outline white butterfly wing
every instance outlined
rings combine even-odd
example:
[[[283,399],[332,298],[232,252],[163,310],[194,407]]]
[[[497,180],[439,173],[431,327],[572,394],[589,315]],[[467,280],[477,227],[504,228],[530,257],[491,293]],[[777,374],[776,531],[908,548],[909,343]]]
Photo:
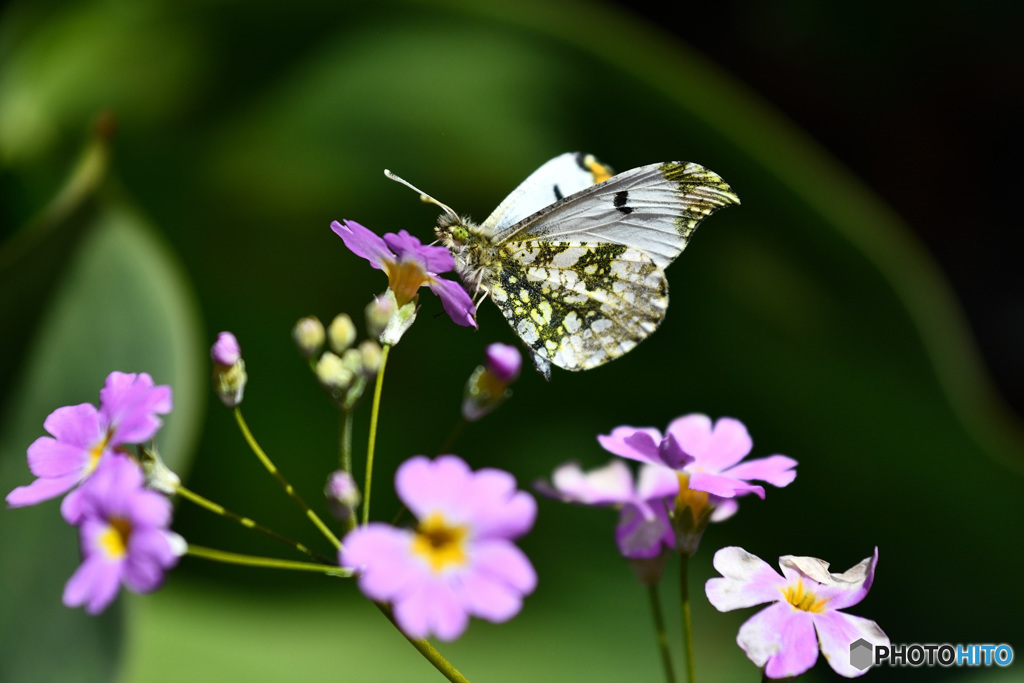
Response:
[[[563,154],[548,161],[530,175],[510,194],[505,198],[480,227],[490,234],[503,231],[525,218],[562,199],[589,187],[611,176],[611,169],[596,160],[593,156],[577,152]]]
[[[500,244],[511,241],[569,242],[587,244],[614,244],[632,247],[647,253],[659,268],[665,268],[685,247],[691,234],[702,220],[721,207],[739,203],[739,199],[721,177],[698,164],[683,162],[668,162],[635,168],[577,192],[542,208],[493,234],[494,243]],[[537,175],[539,171],[525,181],[505,202],[503,206]],[[570,155],[564,155],[548,163],[553,163]],[[507,224],[502,214],[499,224]]]

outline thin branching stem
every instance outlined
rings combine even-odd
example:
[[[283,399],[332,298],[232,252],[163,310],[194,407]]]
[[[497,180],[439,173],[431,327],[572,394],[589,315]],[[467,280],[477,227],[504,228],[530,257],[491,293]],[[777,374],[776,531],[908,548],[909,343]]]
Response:
[[[294,488],[285,478],[259,445],[249,429],[242,415],[240,408],[236,406],[234,412],[238,425],[250,447],[264,466],[277,480],[287,493],[305,513],[308,518],[332,544],[336,548],[340,548],[341,544],[339,539],[301,497]]]

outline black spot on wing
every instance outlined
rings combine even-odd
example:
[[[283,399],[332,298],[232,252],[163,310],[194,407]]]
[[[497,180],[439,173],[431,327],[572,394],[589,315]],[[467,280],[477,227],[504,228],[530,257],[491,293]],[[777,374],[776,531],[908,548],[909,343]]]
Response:
[[[577,152],[575,155],[575,160],[580,169],[584,171],[590,172],[590,169],[587,164],[586,159],[587,155],[581,152]]]
[[[553,187],[554,196],[556,201],[563,199],[564,196],[560,190],[559,186],[556,183]]]
[[[615,193],[613,200],[614,207],[620,212],[627,215],[633,212],[633,208],[628,206],[627,207],[628,195],[628,191],[622,191]]]

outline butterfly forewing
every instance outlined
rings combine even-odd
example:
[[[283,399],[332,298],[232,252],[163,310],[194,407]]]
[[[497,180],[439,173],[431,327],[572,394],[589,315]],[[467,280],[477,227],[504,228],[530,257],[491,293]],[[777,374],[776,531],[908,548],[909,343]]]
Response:
[[[600,163],[591,155],[576,152],[563,154],[548,161],[529,176],[512,191],[480,226],[484,231],[492,234],[501,232],[525,218],[564,198],[611,177],[611,169]]]
[[[540,210],[493,236],[495,242],[538,240],[622,244],[646,251],[658,266],[664,268],[682,251],[698,223],[717,209],[739,201],[726,183],[716,174],[697,164],[677,162],[644,166],[630,170],[576,193]]]

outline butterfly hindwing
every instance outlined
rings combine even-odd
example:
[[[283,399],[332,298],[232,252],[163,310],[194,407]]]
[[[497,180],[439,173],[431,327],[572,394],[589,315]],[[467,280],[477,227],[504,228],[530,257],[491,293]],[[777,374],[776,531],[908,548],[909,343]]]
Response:
[[[515,331],[532,350],[537,368],[547,377],[552,363],[568,370],[583,370],[598,366],[624,354],[657,328],[664,316],[668,301],[665,275],[645,252],[620,244],[585,244],[578,242],[531,241],[527,242],[509,242],[499,247],[497,261],[501,264],[491,281],[490,295]]]

